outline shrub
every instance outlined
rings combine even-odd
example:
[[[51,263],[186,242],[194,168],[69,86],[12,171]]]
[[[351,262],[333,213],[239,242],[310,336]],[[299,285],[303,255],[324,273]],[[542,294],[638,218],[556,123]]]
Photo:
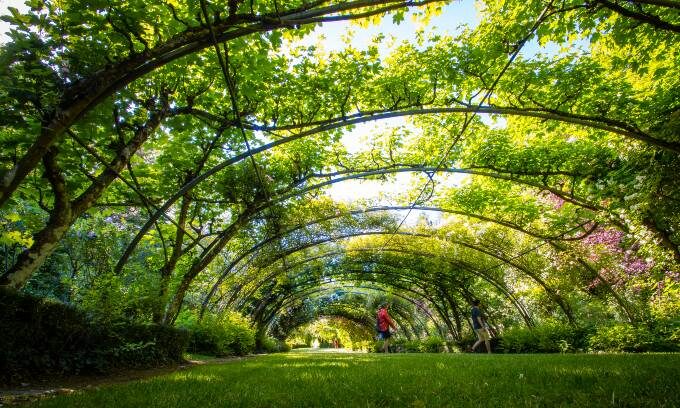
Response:
[[[461,348],[459,343],[455,341],[449,340],[450,341],[446,341],[446,345],[448,352],[453,353],[459,353],[461,352]]]
[[[504,332],[501,339],[501,349],[508,353],[541,353],[591,351],[626,352],[667,351],[678,351],[680,347],[676,338],[680,333],[678,326],[668,321],[656,321],[648,325],[643,324],[635,325],[627,323],[619,323],[606,326],[594,327],[578,327],[566,325],[552,320],[532,329],[518,327],[509,329]]]
[[[504,331],[500,340],[501,348],[505,353],[521,353],[534,352],[538,351],[538,339],[535,332],[525,327],[514,327]]]
[[[640,352],[656,350],[660,340],[644,325],[634,325],[623,323],[613,325],[609,326],[599,327],[595,333],[590,336],[589,343],[591,350],[607,351],[614,352]]]
[[[292,342],[294,343],[288,344],[291,349],[307,348],[311,346],[310,345],[305,343],[297,342]]]
[[[369,340],[364,340],[360,341],[356,341],[352,343],[352,350],[357,351],[362,351],[367,352],[371,350],[373,341]]]
[[[187,330],[166,326],[151,324],[120,324],[113,327],[115,333],[122,346],[113,347],[111,352],[117,354],[117,358],[128,362],[127,366],[151,365],[156,361],[181,361],[189,343],[190,334]]]
[[[375,340],[372,345],[372,348],[368,351],[376,353],[382,352],[382,348],[384,343],[382,340]]]
[[[265,337],[262,341],[262,352],[270,353],[283,352],[291,351],[291,347],[283,341],[277,339],[272,337]]]
[[[255,333],[247,319],[234,312],[228,312],[220,315],[207,315],[199,322],[195,316],[190,314],[183,314],[178,324],[188,329],[191,333],[189,352],[219,356],[244,355],[251,353],[255,350]]]
[[[450,350],[470,350],[473,345],[477,342],[478,338],[474,332],[466,332],[460,340],[453,342],[453,346]],[[490,340],[491,349],[495,352],[503,350],[501,343],[501,338],[493,336]],[[479,346],[475,352],[480,353],[487,353],[484,345]]]
[[[421,341],[417,339],[413,340],[409,340],[402,338],[394,340],[390,346],[391,351],[402,352],[408,352],[413,353],[422,352],[421,345]]]
[[[287,352],[291,350],[291,347],[284,341],[278,340],[278,352]]]
[[[181,361],[188,342],[188,332],[170,327],[134,324],[127,322],[112,324],[91,321],[82,311],[61,303],[7,290],[0,290],[0,308],[3,312],[0,322],[0,381],[6,383],[44,375],[106,372],[115,368],[146,367]]]
[[[540,325],[533,328],[519,327],[511,328],[504,331],[500,339],[499,347],[506,353],[544,353],[567,352],[583,351],[587,346],[587,340],[591,329],[587,327],[578,327],[569,325],[556,321],[547,321]]]
[[[436,336],[432,336],[425,339],[421,342],[420,349],[422,352],[431,353],[441,353],[446,352],[446,342],[440,337]]]
[[[680,317],[675,319],[665,318],[654,320],[650,323],[650,329],[654,334],[656,338],[655,351],[668,351],[675,352],[680,351]]]

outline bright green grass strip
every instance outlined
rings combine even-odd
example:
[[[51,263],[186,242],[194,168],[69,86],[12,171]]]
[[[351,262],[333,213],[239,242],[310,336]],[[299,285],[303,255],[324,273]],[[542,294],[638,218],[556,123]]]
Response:
[[[215,360],[216,358],[217,357],[207,355],[192,353],[185,353],[183,357],[187,360],[196,361],[206,361]]]
[[[381,355],[367,354],[289,353],[263,356],[217,365],[202,366],[156,378],[84,392],[43,401],[35,405],[42,407],[294,407],[319,406],[326,407],[409,406],[504,407],[555,406],[680,407],[680,354],[621,355],[517,355],[417,354]]]

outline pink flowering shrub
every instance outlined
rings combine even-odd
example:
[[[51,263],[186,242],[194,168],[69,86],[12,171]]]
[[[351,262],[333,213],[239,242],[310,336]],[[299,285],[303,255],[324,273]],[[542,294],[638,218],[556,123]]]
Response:
[[[623,237],[623,232],[618,230],[612,229],[607,229],[599,228],[581,241],[584,243],[590,245],[595,245],[599,244],[603,245],[612,251],[621,251],[620,243]]]
[[[551,192],[544,192],[546,193],[540,195],[540,197],[544,203],[545,203],[552,206],[555,210],[560,210],[565,203],[565,200],[557,195]]]
[[[637,254],[638,247],[635,244],[626,249],[623,242],[624,232],[610,228],[598,228],[592,234],[581,240],[588,252],[588,259],[594,262],[602,260],[608,264],[600,269],[600,276],[610,283],[616,286],[620,286],[624,284],[634,277],[643,276],[654,266],[653,262],[640,258]],[[592,289],[603,283],[599,277],[589,283],[588,288]]]

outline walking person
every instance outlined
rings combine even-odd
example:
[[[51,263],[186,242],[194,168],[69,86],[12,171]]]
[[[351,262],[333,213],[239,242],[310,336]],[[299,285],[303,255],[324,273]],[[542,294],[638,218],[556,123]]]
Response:
[[[397,329],[396,325],[389,315],[388,311],[389,303],[383,303],[377,313],[377,328],[379,340],[380,339],[384,341],[383,346],[383,352],[389,353],[389,340],[392,335]],[[391,333],[390,328],[394,329]]]
[[[477,335],[478,339],[472,346],[473,353],[477,347],[483,342],[485,345],[487,353],[491,353],[490,338],[488,327],[485,317],[479,308],[480,304],[479,300],[476,299],[472,301],[472,307],[471,312],[473,328]]]

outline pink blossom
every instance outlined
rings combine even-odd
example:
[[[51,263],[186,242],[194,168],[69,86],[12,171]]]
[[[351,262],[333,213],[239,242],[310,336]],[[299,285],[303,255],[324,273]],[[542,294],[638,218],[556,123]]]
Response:
[[[603,281],[598,277],[593,280],[587,285],[587,289],[591,290],[597,287],[603,283]]]
[[[669,270],[665,271],[665,276],[674,281],[675,282],[680,282],[680,272],[672,271],[667,271]]]
[[[648,262],[633,255],[631,256],[626,255],[626,256],[622,262],[621,265],[625,273],[629,276],[638,276],[643,274],[647,272],[652,268],[654,262]]]
[[[621,252],[622,250],[620,246],[621,241],[623,237],[623,232],[615,229],[605,229],[599,228],[582,240],[584,243],[592,245],[603,245],[612,251]]]
[[[547,193],[541,195],[544,202],[548,204],[552,205],[555,210],[558,210],[564,205],[565,201],[563,198],[551,192],[547,192]]]
[[[554,209],[558,210],[564,205],[565,201],[563,198],[552,193],[549,194],[548,198],[553,204]]]

